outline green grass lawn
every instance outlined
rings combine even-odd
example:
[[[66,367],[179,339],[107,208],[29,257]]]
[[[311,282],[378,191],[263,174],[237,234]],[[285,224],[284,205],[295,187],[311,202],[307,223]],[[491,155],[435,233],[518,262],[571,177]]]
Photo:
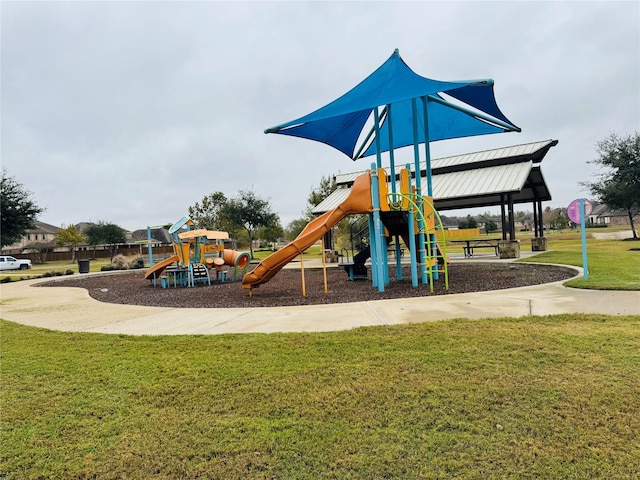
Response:
[[[578,288],[599,289],[634,290],[640,290],[640,251],[629,250],[633,248],[640,248],[640,242],[636,241],[612,240],[598,240],[588,237],[586,250],[589,275],[587,281],[582,277],[566,282],[565,285]],[[548,251],[527,259],[519,260],[523,262],[532,262],[555,263],[579,266],[583,267],[582,252],[582,243],[579,233],[573,232],[569,234],[557,235],[548,237]]]
[[[49,331],[0,321],[0,478],[13,479],[109,479],[246,478],[309,479],[389,478],[458,479],[523,478],[638,479],[640,460],[640,316],[574,315],[511,319],[461,320],[388,327],[367,327],[344,332],[296,334],[138,337]],[[640,288],[640,252],[628,251],[636,242],[588,240],[590,279],[571,281],[587,288]],[[528,260],[581,265],[580,236],[573,233],[549,237],[549,251]]]
[[[322,249],[320,244],[316,244],[308,248],[303,254],[305,259],[322,259]],[[275,252],[269,249],[255,249],[253,253],[253,260],[256,262],[263,260]]]
[[[63,478],[145,479],[208,478],[233,479],[458,478],[462,479],[519,478],[633,479],[640,470],[640,317],[566,315],[517,319],[463,320],[388,327],[362,328],[344,332],[294,334],[150,337],[54,332],[1,321],[2,385],[0,477],[8,479]]]

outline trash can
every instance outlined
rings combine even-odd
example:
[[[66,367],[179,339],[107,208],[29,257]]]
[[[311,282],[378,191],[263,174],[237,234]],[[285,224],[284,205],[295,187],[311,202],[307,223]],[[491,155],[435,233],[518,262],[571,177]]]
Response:
[[[90,260],[88,259],[78,259],[78,266],[79,272],[80,274],[85,273],[89,273],[90,269]]]

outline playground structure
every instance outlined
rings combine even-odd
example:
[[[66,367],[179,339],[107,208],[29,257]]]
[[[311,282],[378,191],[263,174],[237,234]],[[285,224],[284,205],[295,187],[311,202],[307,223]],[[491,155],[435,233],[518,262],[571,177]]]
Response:
[[[336,224],[348,215],[365,214],[369,217],[370,245],[351,261],[341,262],[352,281],[358,272],[366,271],[365,262],[371,257],[373,286],[382,291],[390,280],[387,250],[390,240],[394,238],[395,250],[396,276],[398,280],[402,279],[400,238],[412,254],[410,258],[412,281],[413,286],[418,286],[418,273],[424,284],[429,283],[432,293],[434,283],[443,273],[445,286],[448,290],[448,266],[442,223],[431,198],[417,195],[411,182],[409,166],[399,171],[399,190],[396,192],[396,178],[392,180],[392,193],[389,192],[385,170],[372,164],[372,170],[356,178],[348,196],[340,205],[311,221],[293,241],[265,259],[243,278],[242,287],[248,289],[251,296],[253,288],[267,282],[286,265],[323,237]],[[435,240],[437,231],[441,232],[442,243],[437,244]]]
[[[209,285],[213,282],[219,282],[236,281],[244,275],[250,262],[250,252],[243,252],[225,248],[224,241],[229,239],[228,232],[206,230],[197,228],[193,221],[187,217],[183,217],[169,228],[169,233],[172,239],[173,255],[153,265],[153,258],[150,233],[150,227],[148,227],[148,244],[149,268],[145,274],[145,279],[150,280],[155,287],[159,283],[164,288],[171,286],[193,286],[197,283],[204,283]],[[229,276],[229,270],[224,266],[233,268],[233,274]]]
[[[387,252],[387,238],[395,237],[397,276],[401,278],[399,237],[403,240],[410,250],[412,285],[418,286],[418,265],[420,269],[422,283],[429,283],[433,292],[433,283],[443,272],[447,289],[446,246],[439,247],[436,243],[436,226],[443,228],[433,204],[430,142],[479,135],[521,131],[500,110],[496,102],[491,79],[444,82],[421,76],[412,71],[402,59],[397,48],[389,59],[360,83],[332,102],[300,118],[269,128],[264,132],[305,138],[327,144],[355,160],[374,154],[376,159],[368,173],[357,178],[347,198],[338,206],[310,222],[295,240],[263,261],[243,278],[242,286],[252,294],[253,288],[268,281],[285,265],[321,238],[340,220],[350,214],[368,214],[370,244],[368,252],[359,256],[360,268],[370,255],[372,266],[372,283],[382,292],[389,279]],[[409,165],[397,172],[395,165],[395,149],[413,145],[415,185],[410,185]],[[424,145],[424,153],[427,196],[422,194],[420,159],[420,145]],[[382,155],[387,151],[389,158],[389,183],[382,165]],[[346,265],[353,280],[356,261],[352,266]]]

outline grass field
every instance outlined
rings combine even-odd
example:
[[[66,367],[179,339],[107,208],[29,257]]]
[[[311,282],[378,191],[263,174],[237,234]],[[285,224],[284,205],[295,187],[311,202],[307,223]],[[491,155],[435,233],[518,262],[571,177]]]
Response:
[[[1,321],[2,385],[0,477],[8,479],[52,478],[151,479],[205,478],[238,479],[456,478],[463,479],[518,478],[637,479],[640,465],[640,317],[566,315],[515,319],[463,320],[401,326],[363,328],[344,332],[295,334],[146,337],[52,332]]]
[[[0,479],[182,479],[201,478],[232,479],[373,479],[512,478],[639,479],[640,464],[640,316],[617,317],[578,314],[514,319],[461,320],[400,326],[362,328],[344,332],[295,334],[143,337],[55,332],[0,321]],[[590,279],[572,281],[587,288],[622,288],[640,290],[640,252],[629,251],[632,242],[588,240]],[[549,251],[528,260],[581,265],[580,238],[573,232],[549,237]],[[92,271],[101,265],[92,261]]]
[[[587,281],[582,277],[566,282],[565,285],[578,288],[599,289],[634,290],[640,290],[640,251],[629,249],[636,248],[640,249],[640,241],[610,240],[599,240],[587,238],[587,262],[589,274]],[[557,263],[583,267],[581,238],[578,232],[565,233],[548,236],[548,251],[527,259],[519,260],[525,262]]]

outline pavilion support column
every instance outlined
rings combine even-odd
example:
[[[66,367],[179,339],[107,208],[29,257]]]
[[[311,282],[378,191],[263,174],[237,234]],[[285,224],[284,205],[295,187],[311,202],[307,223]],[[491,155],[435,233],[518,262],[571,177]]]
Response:
[[[512,194],[508,194],[507,198],[508,218],[509,216],[508,222],[504,222],[503,223],[508,223],[507,227],[509,231],[509,238],[507,241],[503,231],[503,239],[499,243],[499,254],[501,259],[520,258],[520,245],[519,241],[515,239],[515,223],[513,197]],[[504,196],[502,203],[504,209]]]
[[[508,193],[508,205],[509,227],[509,240],[515,240],[515,221],[514,210],[513,195]]]
[[[538,216],[537,202],[538,201],[534,200],[533,205],[533,219],[534,225],[533,223],[534,229],[534,238],[536,238],[539,236],[538,221],[539,223]]]
[[[545,236],[544,231],[544,221],[542,205],[542,201],[538,199],[538,208],[539,228],[539,234],[540,238]]]
[[[326,261],[330,263],[337,263],[337,253],[338,252],[334,251],[333,231],[332,229],[328,229],[324,236],[324,240],[325,252]]]
[[[547,251],[547,240],[544,236],[544,231],[542,217],[542,212],[541,201],[538,199],[536,199],[533,204],[534,212],[534,221],[535,237],[531,239],[531,251],[536,252],[543,251]]]
[[[501,201],[500,205],[501,209],[501,222],[502,240],[506,240],[507,239],[506,234],[507,236],[507,226],[505,210],[505,200],[504,195],[501,194]]]

